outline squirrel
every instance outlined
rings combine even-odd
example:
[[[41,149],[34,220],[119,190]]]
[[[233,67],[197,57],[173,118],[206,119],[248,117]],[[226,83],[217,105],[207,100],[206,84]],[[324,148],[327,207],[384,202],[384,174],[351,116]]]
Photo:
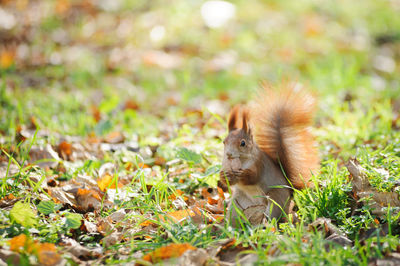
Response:
[[[231,110],[228,121],[228,135],[224,141],[224,153],[220,175],[220,181],[224,184],[229,183],[232,189],[232,194],[227,213],[233,225],[237,226],[238,208],[249,220],[256,211],[258,217],[262,217],[258,224],[265,218],[270,219],[275,218],[279,220],[288,212],[293,188],[300,189],[313,186],[310,180],[312,174],[316,174],[319,168],[319,158],[313,137],[309,131],[316,108],[316,101],[313,95],[306,91],[287,84],[281,86],[277,91],[264,84],[255,102],[247,107],[236,106]],[[245,212],[253,207],[253,211]]]

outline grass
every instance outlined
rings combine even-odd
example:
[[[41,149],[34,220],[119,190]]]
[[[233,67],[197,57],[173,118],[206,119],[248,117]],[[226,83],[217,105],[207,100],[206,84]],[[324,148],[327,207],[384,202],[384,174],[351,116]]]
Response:
[[[59,244],[62,236],[78,239],[83,246],[104,248],[102,263],[110,264],[134,261],[142,254],[171,243],[188,243],[199,248],[218,247],[222,241],[235,237],[235,247],[257,255],[260,264],[274,264],[299,263],[303,265],[366,265],[375,259],[382,259],[399,249],[399,206],[391,206],[385,215],[375,216],[366,198],[362,203],[353,202],[351,176],[345,166],[349,158],[356,158],[366,170],[370,182],[380,192],[398,192],[400,156],[399,83],[399,43],[393,36],[399,35],[400,19],[395,1],[328,1],[323,3],[312,1],[235,1],[236,17],[223,28],[212,29],[205,27],[200,14],[201,2],[176,0],[168,6],[161,2],[133,1],[125,0],[113,11],[94,5],[84,7],[73,1],[68,1],[68,8],[47,13],[35,24],[27,25],[31,36],[19,26],[9,33],[19,51],[29,49],[26,57],[14,56],[10,65],[0,62],[0,170],[2,174],[0,198],[7,203],[10,195],[26,202],[35,210],[52,188],[45,189],[45,183],[52,179],[56,182],[71,182],[86,174],[96,183],[101,167],[108,163],[114,167],[113,183],[129,180],[122,188],[117,188],[110,207],[106,207],[105,196],[100,211],[85,213],[83,219],[94,223],[122,209],[128,213],[120,223],[125,239],[109,246],[102,242],[104,235],[70,227],[64,222],[67,216],[77,211],[65,206],[49,215],[38,213],[37,226],[32,228],[10,221],[11,205],[0,209],[0,247],[7,248],[9,239],[25,232],[38,241]],[[254,228],[244,222],[242,230],[234,230],[227,224],[208,224],[201,228],[192,219],[179,224],[157,218],[177,209],[174,201],[179,189],[187,197],[200,200],[202,188],[216,187],[223,148],[222,139],[226,136],[225,119],[231,105],[249,102],[263,79],[275,84],[288,80],[296,80],[310,88],[318,96],[319,106],[313,131],[317,138],[321,159],[321,173],[315,176],[315,188],[294,192],[299,224],[270,222],[263,228]],[[83,148],[76,159],[57,158],[57,167],[38,167],[40,159],[33,161],[30,151],[49,144],[59,153],[57,147],[63,140]],[[307,230],[307,225],[320,217],[329,218],[335,226],[354,243],[351,247],[328,242],[319,230]],[[120,132],[132,146],[97,148],[89,142],[94,139],[105,139],[112,132]],[[39,1],[18,10],[12,2],[5,7],[20,16],[38,8],[59,6],[64,1]],[[157,25],[163,25],[166,35],[161,41],[152,41],[148,33]],[[178,57],[159,62],[150,56],[153,50]],[[385,236],[371,234],[364,240],[365,232],[372,229],[383,230],[386,225],[390,229]],[[150,219],[159,226],[144,230],[140,224]],[[0,45],[0,55],[14,51],[12,46]],[[176,67],[168,67],[169,61],[179,60]],[[32,257],[27,256],[25,263],[32,263]],[[385,43],[378,42],[384,37],[390,40]]]

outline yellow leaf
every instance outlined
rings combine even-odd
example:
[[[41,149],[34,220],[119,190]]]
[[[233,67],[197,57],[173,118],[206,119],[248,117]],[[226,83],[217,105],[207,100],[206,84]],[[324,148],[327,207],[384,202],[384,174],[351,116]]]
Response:
[[[9,68],[14,63],[14,59],[15,55],[13,52],[9,51],[2,51],[0,55],[0,68],[5,69]]]
[[[10,249],[11,250],[15,252],[22,253],[20,252],[27,251],[28,253],[32,253],[36,248],[36,245],[29,237],[24,234],[17,235],[19,236],[14,237],[9,241]]]
[[[21,234],[13,238],[9,242],[10,246],[10,250],[20,253],[25,252],[29,254],[33,254],[36,255],[41,265],[56,265],[61,261],[61,256],[57,252],[56,246],[51,243],[39,243],[36,241],[34,241],[25,234]]]
[[[196,248],[191,245],[187,243],[179,244],[174,244],[174,243],[157,249],[143,256],[143,260],[155,263],[165,259],[180,257],[185,251],[190,250],[196,250]]]
[[[104,176],[97,181],[98,186],[100,189],[100,190],[104,192],[109,188],[115,189],[116,188],[115,183],[116,182],[114,178],[108,174],[105,174]],[[120,183],[118,183],[118,188],[120,188],[124,186]]]
[[[167,218],[163,218],[165,217],[161,215],[158,215],[158,219],[163,222],[172,222],[179,223],[187,219],[187,218],[195,216],[197,211],[197,214],[201,215],[200,211],[196,208],[193,210],[191,209],[181,210],[169,212],[164,216]],[[140,225],[144,227],[154,224],[154,223],[148,220],[143,222]]]

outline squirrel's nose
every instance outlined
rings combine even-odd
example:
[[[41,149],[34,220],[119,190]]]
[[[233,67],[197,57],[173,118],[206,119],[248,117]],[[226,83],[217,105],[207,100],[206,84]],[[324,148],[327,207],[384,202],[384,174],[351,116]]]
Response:
[[[227,152],[227,155],[228,159],[232,159],[233,155],[231,152]]]

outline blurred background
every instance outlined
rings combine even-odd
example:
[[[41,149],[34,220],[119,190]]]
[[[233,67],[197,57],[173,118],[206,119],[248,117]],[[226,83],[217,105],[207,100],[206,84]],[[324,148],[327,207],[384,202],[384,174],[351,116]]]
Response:
[[[287,1],[209,1],[187,0],[154,1],[144,0],[0,0],[0,59],[2,115],[1,130],[10,133],[20,124],[30,124],[33,117],[40,126],[70,134],[84,135],[96,128],[98,122],[107,117],[116,117],[126,122],[132,117],[138,118],[133,123],[126,123],[126,128],[144,128],[173,112],[172,117],[179,117],[184,111],[206,109],[213,113],[224,115],[233,103],[248,101],[263,79],[275,84],[285,80],[298,81],[316,91],[321,98],[321,116],[329,115],[338,103],[359,99],[366,108],[376,100],[389,99],[393,104],[399,93],[400,25],[400,0],[326,1],[309,0]],[[128,110],[128,115],[118,116],[115,110]],[[113,127],[118,119],[101,128]]]

